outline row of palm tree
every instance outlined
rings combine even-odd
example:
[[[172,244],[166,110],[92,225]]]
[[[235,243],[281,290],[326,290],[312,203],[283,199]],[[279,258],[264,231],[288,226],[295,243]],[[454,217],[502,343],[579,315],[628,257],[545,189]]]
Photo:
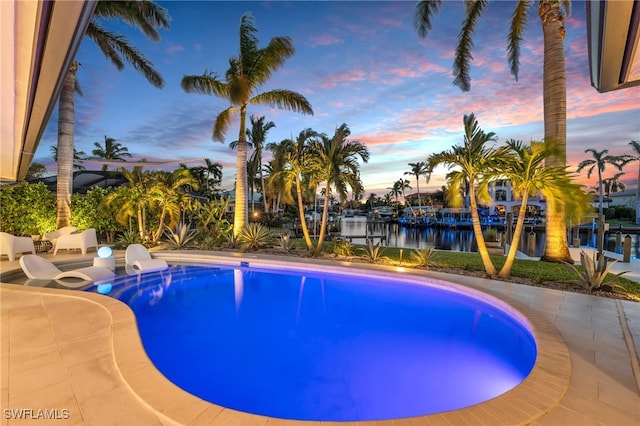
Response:
[[[544,142],[558,147],[554,155],[545,161],[552,167],[566,167],[566,72],[564,47],[563,43],[566,34],[565,17],[570,15],[571,1],[543,0],[536,2],[529,0],[513,2],[514,9],[508,30],[507,39],[507,56],[510,73],[518,80],[520,60],[520,47],[529,17],[528,12],[536,3],[544,38],[543,81]],[[487,8],[489,0],[465,1],[465,13],[458,39],[453,65],[454,84],[463,91],[469,91],[471,87],[470,65],[472,60],[473,35],[480,19]],[[547,209],[546,232],[545,246],[542,260],[554,262],[571,262],[565,227],[566,214],[561,203]],[[432,20],[444,4],[443,0],[423,0],[418,2],[414,14],[414,26],[420,37],[426,37],[432,26]]]
[[[197,190],[199,186],[198,182],[192,175],[189,169],[179,168],[172,172],[162,171],[144,171],[142,166],[135,166],[131,171],[124,168],[119,169],[128,181],[128,185],[120,186],[106,197],[105,202],[116,211],[116,220],[126,227],[130,220],[135,220],[140,239],[154,244],[158,242],[166,228],[173,228],[181,219],[181,213],[194,201],[189,195],[189,189]],[[149,230],[150,221],[155,230]]]
[[[517,243],[511,245],[507,258],[501,270],[497,271],[489,255],[481,228],[478,210],[478,203],[490,203],[489,183],[496,179],[507,179],[511,181],[513,194],[522,199],[512,241],[518,242],[524,226],[528,197],[541,193],[547,201],[547,208],[560,208],[572,212],[574,217],[581,217],[587,206],[586,195],[579,185],[572,181],[572,177],[565,168],[548,164],[548,159],[557,154],[558,145],[549,143],[533,142],[528,146],[519,141],[510,140],[503,146],[488,146],[488,142],[494,142],[497,136],[492,132],[486,133],[479,126],[474,114],[464,115],[464,140],[462,145],[454,146],[449,150],[430,155],[427,160],[431,169],[443,163],[450,171],[447,176],[449,188],[447,192],[449,205],[454,207],[462,205],[464,197],[468,197],[472,219],[472,225],[478,248],[487,275],[508,278],[518,249]]]

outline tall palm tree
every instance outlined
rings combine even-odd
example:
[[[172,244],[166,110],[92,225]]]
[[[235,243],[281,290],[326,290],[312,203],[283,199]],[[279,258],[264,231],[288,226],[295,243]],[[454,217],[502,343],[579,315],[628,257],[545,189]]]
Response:
[[[128,152],[128,148],[123,146],[113,138],[105,136],[104,139],[104,147],[98,142],[94,142],[95,149],[91,151],[93,155],[99,158],[111,161],[126,161],[124,157],[130,158],[133,156]],[[102,171],[106,171],[109,165],[105,164],[102,167]]]
[[[419,180],[420,176],[424,175],[426,179],[426,183],[428,184],[430,179],[431,171],[426,161],[422,161],[415,163],[407,163],[411,168],[411,170],[404,173],[406,175],[410,174],[416,176],[416,186],[418,194],[418,204],[420,210],[422,206],[421,202],[421,198],[419,186]]]
[[[623,165],[625,165],[631,162],[638,162],[638,168],[635,199],[636,199],[636,218],[635,223],[640,225],[640,141],[630,141],[629,144],[634,152],[633,156],[628,154],[624,156]]]
[[[316,249],[320,250],[324,241],[329,207],[329,200],[331,193],[331,188],[333,187],[343,203],[346,199],[349,187],[355,193],[360,193],[363,186],[360,178],[358,158],[366,163],[369,158],[369,151],[360,141],[348,139],[351,133],[348,124],[344,123],[335,130],[334,135],[330,138],[325,135],[310,145],[311,167],[316,173],[316,183],[324,182],[326,186],[319,238]]]
[[[409,180],[401,178],[394,183],[394,187],[398,187],[396,188],[399,189],[401,195],[404,203],[407,204],[405,196],[405,190],[408,189],[412,189]],[[410,205],[409,203],[409,207],[411,207]]]
[[[392,187],[387,187],[391,191],[387,194],[392,198],[395,198],[396,208],[396,214],[400,213],[399,212],[399,203],[398,196],[403,194],[403,189],[401,188],[402,184],[402,180],[398,180],[393,183]]]
[[[181,83],[182,88],[188,93],[196,93],[214,95],[228,100],[233,105],[220,113],[216,118],[213,131],[213,140],[222,141],[234,115],[238,114],[240,118],[236,167],[236,194],[234,214],[234,235],[238,234],[247,222],[247,173],[246,166],[247,158],[246,115],[248,105],[259,104],[312,115],[313,111],[310,104],[303,95],[289,90],[277,89],[256,94],[254,92],[267,82],[273,73],[281,67],[294,53],[293,41],[288,37],[274,37],[265,48],[258,48],[257,31],[252,13],[246,13],[241,18],[238,56],[229,60],[230,65],[223,82],[213,72],[205,72],[202,76],[194,75],[184,76]]]
[[[247,131],[247,138],[253,143],[254,151],[251,157],[251,161],[255,162],[258,172],[265,213],[268,211],[267,198],[265,192],[265,181],[263,173],[262,153],[266,143],[266,138],[268,131],[275,127],[275,123],[271,121],[265,122],[265,117],[263,116],[256,119],[254,116],[250,116],[251,129]]]
[[[607,164],[613,165],[620,170],[622,167],[621,163],[624,159],[623,157],[610,155],[608,154],[609,150],[606,149],[599,151],[590,148],[583,151],[586,153],[592,153],[593,158],[585,160],[579,163],[576,170],[578,173],[587,168],[587,178],[590,178],[593,172],[597,170],[598,184],[598,199],[599,197],[598,210],[599,214],[603,215],[603,201],[604,197],[603,180],[602,174],[605,169]]]
[[[572,213],[572,217],[580,217],[586,206],[586,195],[579,185],[572,182],[564,167],[556,167],[545,165],[545,160],[549,157],[556,154],[557,147],[549,143],[533,142],[528,147],[520,141],[509,140],[506,144],[510,151],[496,163],[497,173],[502,177],[510,181],[513,194],[521,199],[521,202],[511,245],[506,260],[498,275],[502,278],[509,278],[518,248],[518,243],[522,235],[527,207],[528,197],[541,193],[545,198],[547,205],[564,204]]]
[[[148,0],[130,1],[117,1],[99,0],[96,5],[94,15],[89,23],[85,36],[94,42],[111,62],[120,70],[124,69],[124,62],[128,63],[138,71],[155,87],[161,88],[164,84],[163,79],[150,62],[123,35],[108,31],[102,25],[102,20],[114,19],[121,20],[138,29],[150,40],[157,42],[160,38],[158,28],[170,29],[170,17],[165,9]],[[77,88],[76,75],[80,64],[75,60],[68,70],[62,85],[59,101],[58,128],[58,152],[57,201],[57,227],[70,226],[71,210],[72,178],[75,115],[74,106],[74,93]]]
[[[549,158],[545,161],[549,166],[560,167],[566,166],[566,75],[564,47],[563,43],[566,32],[565,19],[570,13],[571,2],[567,0],[538,0],[538,14],[542,26],[544,42],[543,78],[544,140],[559,146],[558,154]],[[470,63],[473,59],[472,53],[473,43],[472,37],[479,20],[488,5],[488,0],[465,1],[465,18],[458,39],[453,68],[454,80],[453,84],[465,91],[471,90]],[[554,262],[571,262],[565,226],[565,213],[559,203],[556,207],[547,208],[545,249],[541,259]],[[510,73],[518,80],[520,60],[520,47],[528,19],[528,11],[536,3],[530,0],[522,0],[515,3],[507,38],[507,54]],[[432,26],[432,19],[439,11],[443,2],[439,0],[423,0],[417,4],[414,15],[414,25],[420,37],[425,37]]]
[[[318,133],[309,128],[302,131],[295,140],[286,140],[281,143],[282,166],[280,170],[274,172],[269,176],[269,180],[273,182],[277,182],[281,187],[280,193],[286,202],[293,200],[291,194],[295,191],[297,202],[299,218],[305,242],[309,251],[313,251],[313,247],[304,214],[304,207],[303,194],[312,184],[314,180],[311,175],[312,171],[310,167],[310,153],[309,146],[316,137],[318,137]],[[311,188],[314,195],[315,197],[315,188]]]
[[[83,165],[83,161],[87,158],[85,158],[86,154],[84,151],[77,151],[74,146],[73,153],[73,164],[72,169],[79,170],[84,170],[87,168]],[[58,147],[53,145],[50,148],[53,157],[54,162],[58,162]]]
[[[487,148],[485,143],[496,140],[496,136],[493,132],[485,133],[479,126],[473,113],[464,116],[463,120],[465,131],[463,146],[455,146],[451,149],[428,157],[429,164],[432,169],[441,163],[454,170],[448,173],[449,191],[448,191],[450,203],[454,207],[462,204],[462,190],[467,187],[474,234],[477,241],[478,248],[486,273],[490,276],[494,276],[497,272],[490,258],[482,232],[478,211],[478,201],[490,201],[488,186],[489,179],[495,175],[493,164],[507,153],[506,147],[498,148]]]

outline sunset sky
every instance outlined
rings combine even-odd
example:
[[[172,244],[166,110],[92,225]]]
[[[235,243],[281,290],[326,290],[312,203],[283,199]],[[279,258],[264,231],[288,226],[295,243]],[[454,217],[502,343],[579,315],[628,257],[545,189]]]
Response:
[[[224,144],[211,140],[215,116],[230,105],[217,97],[184,93],[180,86],[181,77],[210,70],[224,76],[229,58],[238,54],[238,31],[241,15],[248,11],[254,15],[261,48],[274,36],[290,36],[297,51],[261,90],[286,89],[302,93],[313,106],[314,116],[250,105],[248,115],[264,116],[277,125],[267,136],[267,142],[279,142],[309,127],[332,136],[336,127],[346,122],[352,132],[352,138],[365,144],[371,152],[370,161],[360,169],[366,192],[383,196],[397,179],[408,178],[415,191],[415,179],[403,173],[410,170],[408,163],[425,160],[427,156],[462,142],[464,114],[474,113],[484,131],[497,133],[500,144],[508,139],[539,140],[544,136],[542,90],[543,42],[537,9],[533,6],[521,53],[521,72],[517,83],[508,70],[505,46],[513,2],[491,1],[474,37],[471,91],[464,93],[452,84],[451,64],[463,15],[463,2],[446,2],[426,39],[420,39],[411,23],[416,1],[370,2],[359,1],[231,2],[207,1],[191,2],[157,2],[167,9],[172,19],[170,30],[161,32],[161,42],[153,43],[125,25],[109,22],[104,25],[125,35],[150,59],[166,81],[164,89],[156,89],[129,66],[120,73],[90,40],[85,39],[76,57],[82,64],[77,76],[85,96],[76,98],[75,147],[90,155],[95,141],[103,144],[105,134],[128,148],[134,159],[169,163],[161,167],[173,171],[182,161],[190,166],[202,165],[204,157],[223,165],[222,189],[232,189],[235,176],[235,152],[227,145],[238,138],[238,122],[232,123]],[[565,43],[567,83],[567,144],[569,169],[591,156],[583,152],[588,148],[607,149],[614,155],[631,154],[630,140],[640,140],[640,87],[600,94],[590,86],[584,2],[573,1]],[[56,172],[49,147],[57,144],[57,110],[53,115],[33,161],[43,162],[51,174]],[[438,189],[445,184],[445,168],[437,168],[428,185],[421,179],[420,191]],[[635,188],[637,164],[626,167],[623,182]],[[100,162],[85,162],[87,169],[100,169]],[[586,174],[579,181],[595,187],[595,177],[587,181]],[[615,174],[615,169],[606,169],[605,178]]]

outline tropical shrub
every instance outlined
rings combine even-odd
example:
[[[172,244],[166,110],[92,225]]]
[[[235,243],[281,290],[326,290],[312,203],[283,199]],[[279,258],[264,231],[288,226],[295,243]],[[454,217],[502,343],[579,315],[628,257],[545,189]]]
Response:
[[[243,250],[257,250],[268,246],[272,244],[272,237],[268,228],[261,224],[256,222],[252,222],[242,228],[237,237],[238,246]]]
[[[230,196],[224,199],[211,201],[195,210],[194,214],[197,233],[197,239],[201,247],[205,249],[212,249],[220,246],[224,243],[228,241],[232,234],[232,225],[226,218],[225,213],[228,207],[230,200]]]
[[[380,246],[380,242],[374,245],[372,239],[367,239],[367,246],[362,248],[361,249],[362,255],[365,259],[371,263],[379,263],[387,261],[389,259],[383,255],[385,248]]]
[[[288,233],[284,233],[280,235],[279,236],[279,240],[280,248],[285,251],[289,251],[293,248],[293,244],[290,238],[290,234]]]
[[[635,209],[627,206],[616,205],[614,206],[610,206],[604,209],[603,212],[605,216],[605,219],[635,220]]]
[[[348,257],[353,256],[353,244],[345,240],[337,239],[333,240],[330,248],[331,253],[335,254],[336,256],[343,257]]]
[[[34,184],[23,182],[16,186],[4,187],[0,190],[0,230],[15,235],[42,235],[46,232],[50,232],[56,230],[56,196],[41,182]]]
[[[109,243],[113,242],[115,233],[124,231],[126,228],[115,219],[116,211],[104,202],[109,193],[115,192],[113,188],[107,188],[95,187],[87,191],[86,195],[77,194],[72,195],[72,224],[79,229],[95,228],[98,233],[105,234]]]
[[[416,264],[416,266],[425,267],[429,267],[436,266],[436,264],[433,260],[435,256],[435,250],[430,247],[419,249],[413,250],[410,257]]]
[[[142,244],[143,242],[138,232],[132,229],[127,229],[115,239],[114,248],[120,249],[124,249],[132,244]]]
[[[573,281],[584,286],[587,290],[591,291],[600,289],[605,284],[609,284],[614,283],[615,279],[628,271],[624,271],[613,275],[609,277],[610,270],[617,261],[608,262],[606,256],[602,255],[599,256],[597,252],[593,252],[592,256],[588,256],[583,250],[580,254],[581,264],[580,270],[575,266],[568,263],[565,263],[576,275],[578,279]]]
[[[169,244],[169,247],[173,249],[180,249],[185,247],[189,245],[194,242],[197,234],[197,230],[191,229],[191,226],[183,222],[179,222],[174,229],[168,227],[164,234]]]

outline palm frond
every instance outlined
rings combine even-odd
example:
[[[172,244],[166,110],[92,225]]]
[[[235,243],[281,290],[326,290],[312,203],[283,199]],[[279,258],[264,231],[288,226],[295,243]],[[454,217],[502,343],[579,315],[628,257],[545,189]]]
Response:
[[[238,64],[240,68],[240,73],[247,73],[252,68],[253,62],[257,56],[259,39],[256,37],[257,29],[255,26],[255,20],[253,16],[249,11],[241,17],[241,22],[239,30],[240,45],[239,49],[239,58],[242,62]]]
[[[301,114],[313,115],[313,110],[310,103],[308,101],[304,96],[296,92],[288,90],[281,89],[260,93],[249,100],[249,104],[269,105],[267,106],[303,113]]]
[[[212,140],[217,141],[224,142],[224,136],[230,125],[233,115],[240,111],[234,107],[230,107],[220,113],[216,118],[214,125]]]
[[[227,99],[229,98],[229,88],[227,84],[219,80],[216,74],[206,70],[202,75],[187,75],[182,77],[181,84],[182,89],[187,93],[195,93],[213,95]]]
[[[121,71],[124,67],[123,59],[130,64],[146,78],[154,87],[161,88],[164,86],[164,80],[157,71],[153,68],[153,64],[144,57],[130,42],[126,37],[107,31],[99,26],[93,19],[87,29],[86,36],[93,40],[102,51],[105,56]]]
[[[525,30],[528,19],[527,14],[529,9],[532,4],[532,0],[519,0],[512,16],[510,31],[508,37],[508,61],[511,73],[518,82],[519,67],[520,63],[519,59],[520,55],[520,45],[523,39],[523,35]]]
[[[273,37],[265,48],[256,52],[255,56],[251,62],[251,68],[244,70],[253,88],[261,87],[264,83],[270,79],[271,75],[283,65],[295,52],[292,39],[289,37]]]
[[[418,2],[414,11],[413,24],[420,37],[424,38],[431,29],[432,25],[431,18],[435,16],[439,12],[442,2],[441,0],[424,0]]]
[[[156,28],[170,29],[170,18],[166,9],[160,6],[153,1],[144,0],[132,1],[114,1],[100,0],[96,5],[94,12],[94,16],[107,19],[114,18],[122,19],[126,23],[139,29],[149,39],[153,41],[159,41],[160,36]]]
[[[453,84],[465,92],[470,90],[471,85],[470,68],[470,62],[474,61],[471,52],[474,45],[472,37],[475,30],[475,27],[488,2],[487,0],[466,1],[466,14],[464,22],[458,38],[458,44],[456,48],[456,53],[454,61],[453,70],[454,79]]]

